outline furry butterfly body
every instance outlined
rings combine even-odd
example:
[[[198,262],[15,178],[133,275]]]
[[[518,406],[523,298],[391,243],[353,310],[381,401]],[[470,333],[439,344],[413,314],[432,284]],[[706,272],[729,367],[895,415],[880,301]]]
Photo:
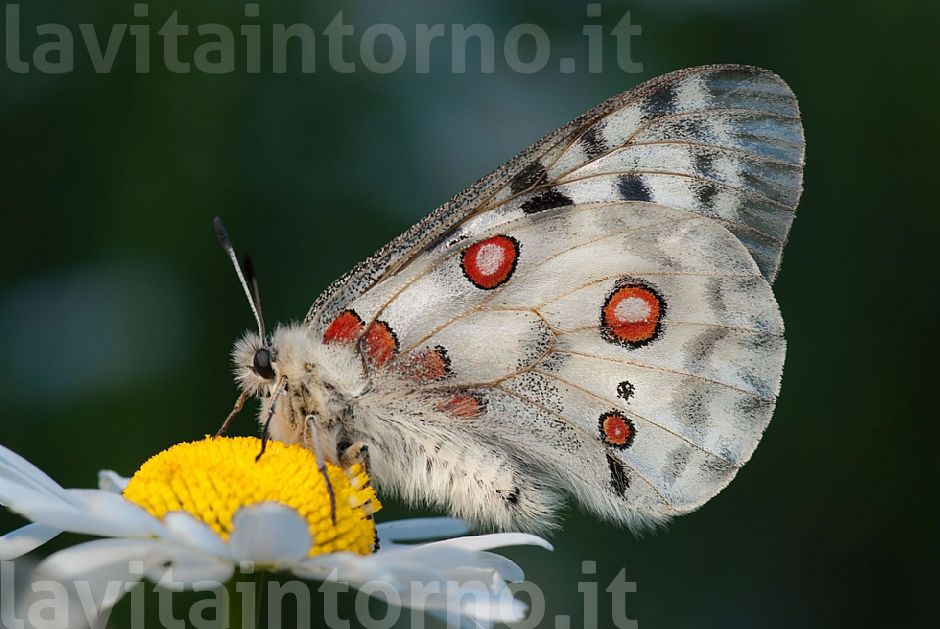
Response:
[[[722,489],[750,457],[772,415],[784,361],[783,323],[771,288],[802,187],[803,137],[795,96],[775,74],[747,66],[709,66],[670,73],[613,98],[551,134],[447,203],[331,285],[316,301],[302,323],[277,328],[268,339],[251,332],[235,346],[236,374],[244,392],[262,398],[261,418],[269,418],[272,438],[303,443],[339,463],[368,446],[375,482],[408,501],[430,504],[487,527],[540,530],[550,526],[565,494],[602,517],[636,528],[696,509]],[[256,364],[259,350],[270,349],[271,366]]]

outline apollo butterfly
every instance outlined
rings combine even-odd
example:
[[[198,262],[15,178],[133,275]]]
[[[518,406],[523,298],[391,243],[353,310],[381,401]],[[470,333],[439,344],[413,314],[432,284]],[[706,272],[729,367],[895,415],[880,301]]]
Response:
[[[434,505],[486,527],[539,530],[552,526],[562,496],[572,496],[597,515],[635,528],[695,510],[726,486],[751,455],[771,417],[779,390],[785,350],[783,324],[772,289],[802,187],[804,141],[796,98],[784,82],[768,70],[724,64],[687,69],[653,79],[602,104],[555,131],[447,203],[331,285],[314,303],[303,322],[266,332],[252,273],[236,264],[259,325],[236,344],[234,356],[242,397],[259,396],[265,436],[304,444],[333,462],[348,465],[368,449],[374,478],[380,489]]]

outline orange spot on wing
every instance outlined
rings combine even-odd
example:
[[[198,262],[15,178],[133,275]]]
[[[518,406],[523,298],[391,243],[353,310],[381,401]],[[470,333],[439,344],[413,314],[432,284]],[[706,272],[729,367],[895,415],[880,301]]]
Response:
[[[381,367],[391,359],[398,352],[398,341],[397,337],[388,324],[382,321],[375,321],[367,330],[361,342],[361,348],[375,367]]]
[[[479,398],[473,395],[465,393],[457,393],[439,405],[437,409],[457,418],[471,418],[480,415],[483,409],[483,404]]]
[[[358,337],[364,326],[362,319],[352,310],[348,309],[340,313],[330,324],[327,328],[323,336],[323,343],[344,342],[352,342]]]
[[[635,347],[647,343],[655,338],[659,330],[664,307],[663,299],[651,288],[637,284],[629,284],[618,288],[608,296],[602,310],[602,329],[605,338],[609,341]]]
[[[480,241],[468,247],[463,253],[461,260],[461,267],[465,275],[476,287],[486,290],[495,288],[507,282],[515,270],[519,254],[519,243],[514,238],[504,235],[498,235]]]
[[[450,373],[450,363],[445,347],[438,346],[433,348],[429,348],[413,353],[407,365],[403,370],[408,377],[419,382],[430,382],[443,379]]]
[[[619,413],[615,412],[609,412],[601,415],[599,419],[599,425],[602,437],[605,442],[620,449],[625,449],[631,445],[635,436],[635,428],[633,422]]]

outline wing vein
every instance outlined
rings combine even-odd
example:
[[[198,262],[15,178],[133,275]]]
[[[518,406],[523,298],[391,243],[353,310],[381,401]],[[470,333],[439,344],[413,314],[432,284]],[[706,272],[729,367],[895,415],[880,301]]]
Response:
[[[734,385],[697,374],[669,368],[661,367],[624,359],[601,356],[584,352],[579,352],[575,350],[558,348],[554,350],[555,352],[565,354],[578,356],[620,364],[630,365],[639,368],[652,370],[690,377],[696,379],[708,382],[760,399],[770,401],[774,401],[776,397],[762,395],[756,392],[743,389]]]

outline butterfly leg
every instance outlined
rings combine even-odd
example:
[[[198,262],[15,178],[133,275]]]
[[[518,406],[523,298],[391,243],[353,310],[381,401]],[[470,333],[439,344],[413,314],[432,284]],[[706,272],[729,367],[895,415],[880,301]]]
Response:
[[[249,392],[246,390],[240,394],[235,403],[233,409],[226,418],[221,426],[218,430],[215,436],[219,437],[224,435],[235,416],[242,410],[249,396]]]
[[[362,464],[367,474],[371,473],[371,465],[368,445],[362,442],[356,442],[343,449],[340,455],[340,463],[343,468],[348,468],[357,464]]]
[[[332,525],[336,526],[336,509],[335,494],[327,472],[326,466],[321,447],[319,435],[318,418],[314,415],[309,415],[305,418],[306,422],[306,426],[309,426],[312,434],[312,442],[318,470],[323,477],[330,501]]]

